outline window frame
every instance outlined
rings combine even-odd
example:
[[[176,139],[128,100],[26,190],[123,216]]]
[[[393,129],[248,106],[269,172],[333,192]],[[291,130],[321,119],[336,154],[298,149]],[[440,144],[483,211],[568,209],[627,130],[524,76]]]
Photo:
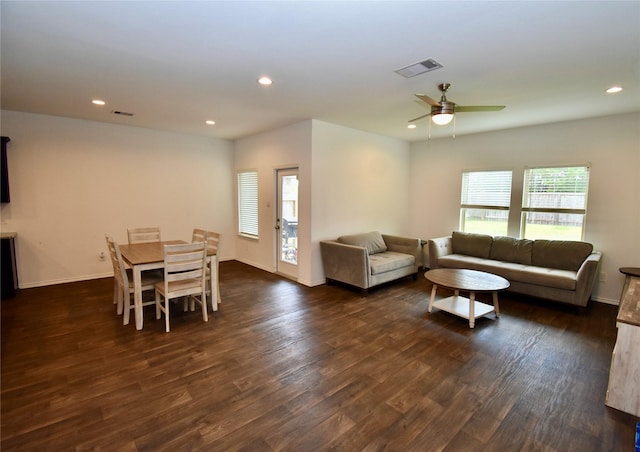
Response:
[[[488,169],[486,170],[470,170],[462,172],[461,181],[460,209],[459,230],[465,232],[479,232],[475,231],[467,230],[466,211],[472,209],[489,211],[506,212],[506,230],[504,235],[508,234],[509,223],[511,211],[511,201],[513,178],[513,169]],[[500,182],[504,184],[503,189],[508,187],[508,191],[499,192],[495,190],[495,194],[499,194],[498,197],[503,197],[502,202],[490,202],[474,203],[469,197],[469,180],[472,174],[480,174],[482,173],[486,174],[493,173],[508,173],[508,176],[502,175],[503,181],[498,178],[494,178],[487,181],[485,188],[489,191],[493,188],[499,187],[496,181]],[[492,232],[484,231],[491,235],[497,235]],[[490,201],[490,199],[486,199],[485,201]]]
[[[549,165],[525,167],[523,173],[523,184],[521,208],[520,229],[520,238],[527,238],[527,217],[529,213],[545,213],[556,214],[581,215],[582,219],[580,231],[580,237],[576,239],[556,237],[544,237],[544,239],[555,240],[563,239],[568,240],[580,241],[584,240],[586,224],[589,186],[591,168],[589,163],[573,164]],[[529,206],[531,193],[549,193],[545,191],[530,191],[532,175],[534,171],[539,170],[570,169],[573,168],[584,168],[586,171],[586,180],[584,184],[584,199],[582,208],[552,207]],[[550,192],[551,193],[569,193],[564,191],[554,191]],[[529,237],[534,240],[537,237]],[[575,194],[579,192],[572,192]]]

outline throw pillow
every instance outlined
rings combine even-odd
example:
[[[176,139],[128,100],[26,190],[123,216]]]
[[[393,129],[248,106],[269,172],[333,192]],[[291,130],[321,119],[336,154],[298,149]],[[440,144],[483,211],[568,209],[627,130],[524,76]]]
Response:
[[[372,254],[381,253],[387,251],[387,247],[380,232],[376,231],[371,231],[373,232],[341,236],[337,240],[338,242],[350,245],[362,247],[367,249],[368,254]]]

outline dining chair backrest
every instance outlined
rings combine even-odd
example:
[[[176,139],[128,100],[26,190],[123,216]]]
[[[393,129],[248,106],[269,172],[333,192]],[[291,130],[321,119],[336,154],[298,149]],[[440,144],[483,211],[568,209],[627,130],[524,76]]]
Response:
[[[143,228],[130,228],[127,230],[128,234],[128,238],[129,244],[160,242],[161,240],[160,227],[145,227]]]
[[[207,254],[212,255],[217,255],[220,238],[220,234],[216,232],[206,231],[206,238]]]
[[[129,287],[129,282],[128,275],[126,271],[126,268],[122,259],[119,246],[110,235],[105,235],[106,240],[113,268],[114,274],[114,278],[116,283],[122,290]]]
[[[206,246],[204,241],[184,244],[168,245],[164,245],[164,296],[167,298],[173,298],[205,292],[206,260]]]
[[[192,242],[199,242],[204,241],[206,242],[207,252],[208,255],[217,255],[218,247],[220,239],[220,234],[216,232],[207,231],[203,229],[195,228],[194,227],[192,237]]]
[[[192,237],[192,242],[204,242],[206,241],[206,237],[207,231],[203,230],[205,229],[194,228],[193,230]]]
[[[164,281],[155,284],[155,292],[156,318],[160,319],[163,311],[165,315],[165,331],[170,332],[170,312],[169,301],[175,298],[186,297],[183,301],[186,312],[188,304],[187,300],[191,301],[192,306],[197,302],[201,305],[203,320],[208,321],[206,302],[206,272],[207,258],[205,241],[184,244],[164,245]]]

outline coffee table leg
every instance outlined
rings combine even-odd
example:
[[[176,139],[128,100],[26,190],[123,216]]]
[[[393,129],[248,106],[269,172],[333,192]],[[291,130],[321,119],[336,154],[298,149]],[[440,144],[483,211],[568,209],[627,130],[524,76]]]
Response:
[[[496,291],[494,291],[493,294],[493,302],[495,310],[495,314],[498,319],[499,317],[499,308],[498,299],[498,295]]]
[[[432,287],[432,289],[429,303],[428,308],[428,312],[431,313],[432,311],[432,306],[435,298],[437,287],[438,286],[434,284]]]
[[[475,324],[475,294],[474,292],[470,292],[469,297],[469,324],[470,328],[474,328]]]

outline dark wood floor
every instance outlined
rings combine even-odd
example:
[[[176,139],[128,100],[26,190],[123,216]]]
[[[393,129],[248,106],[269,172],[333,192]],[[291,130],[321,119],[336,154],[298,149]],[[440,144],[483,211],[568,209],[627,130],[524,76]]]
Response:
[[[442,312],[427,313],[429,286],[424,278],[408,279],[371,291],[366,299],[358,291],[338,286],[308,288],[237,262],[225,262],[220,265],[222,306],[205,324],[196,313],[174,312],[171,333],[163,333],[163,321],[155,321],[153,309],[145,311],[145,329],[137,332],[133,324],[123,327],[112,303],[112,281],[107,279],[22,290],[15,299],[2,300],[1,450],[23,450],[282,450],[305,451],[325,450],[462,451],[491,450],[598,451],[633,451],[636,418],[604,406],[610,360],[615,338],[615,307],[593,302],[583,315],[572,309],[502,293],[500,319],[481,318],[472,331],[464,320]]]

